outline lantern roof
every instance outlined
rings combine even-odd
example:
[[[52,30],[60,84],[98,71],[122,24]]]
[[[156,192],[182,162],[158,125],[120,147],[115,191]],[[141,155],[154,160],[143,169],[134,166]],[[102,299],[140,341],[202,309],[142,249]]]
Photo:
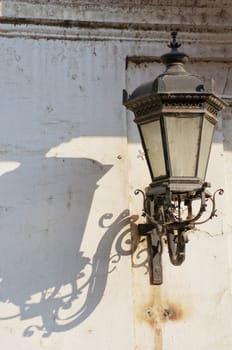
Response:
[[[177,32],[171,32],[172,40],[168,46],[172,50],[160,57],[161,62],[165,64],[166,68],[165,72],[161,74],[154,80],[142,84],[135,89],[129,97],[126,91],[124,91],[123,102],[126,107],[132,110],[141,103],[145,103],[147,99],[157,99],[159,95],[162,101],[164,95],[168,95],[171,99],[172,94],[176,96],[181,95],[181,99],[188,95],[200,100],[209,98],[211,96],[216,104],[218,105],[218,110],[220,110],[227,105],[224,101],[215,94],[214,81],[213,79],[194,75],[186,71],[184,66],[188,59],[188,55],[178,50],[181,44],[176,41]]]
[[[135,99],[144,95],[155,93],[159,94],[160,93],[203,93],[214,93],[214,80],[206,78],[191,74],[187,72],[184,66],[188,59],[188,55],[178,50],[181,44],[176,41],[177,32],[172,32],[172,41],[168,45],[171,49],[171,51],[165,54],[160,57],[161,62],[165,64],[166,68],[165,72],[157,77],[156,79],[149,82],[141,85],[135,89],[133,93],[131,94],[130,99]]]

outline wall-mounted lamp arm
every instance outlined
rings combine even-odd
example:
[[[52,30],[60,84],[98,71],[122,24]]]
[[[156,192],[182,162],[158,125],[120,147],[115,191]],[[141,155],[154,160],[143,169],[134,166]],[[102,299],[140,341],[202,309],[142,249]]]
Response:
[[[203,224],[216,216],[216,194],[222,195],[225,192],[221,189],[216,190],[213,195],[206,191],[206,187],[209,187],[209,184],[205,183],[201,187],[193,193],[185,193],[181,199],[181,195],[178,196],[177,204],[175,204],[176,194],[171,192],[167,186],[166,193],[164,193],[157,198],[155,195],[153,196],[145,194],[142,190],[136,189],[134,193],[138,196],[139,192],[143,197],[143,212],[142,216],[146,217],[146,223],[138,225],[138,233],[142,236],[147,236],[149,258],[150,272],[150,279],[152,284],[162,284],[162,250],[161,248],[163,244],[162,237],[164,237],[167,243],[170,260],[174,265],[181,265],[185,259],[185,245],[188,241],[188,231],[194,228],[196,224]],[[213,204],[209,215],[204,221],[197,221],[206,211],[208,199]],[[200,199],[200,207],[196,215],[193,216],[192,202]],[[181,211],[183,204],[187,209],[187,214],[186,219],[184,219]]]

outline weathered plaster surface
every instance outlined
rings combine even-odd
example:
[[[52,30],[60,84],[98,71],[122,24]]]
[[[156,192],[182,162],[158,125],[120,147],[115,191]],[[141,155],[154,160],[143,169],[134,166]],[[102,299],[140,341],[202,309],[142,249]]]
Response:
[[[188,66],[189,70],[215,78],[219,94],[227,97],[231,103],[232,40],[230,19],[232,10],[230,1],[158,1],[147,1],[93,1],[2,1],[0,24],[0,89],[1,113],[0,144],[0,227],[1,236],[0,253],[0,328],[1,346],[5,349],[29,350],[34,349],[58,350],[79,348],[88,349],[97,348],[105,350],[180,350],[227,350],[232,347],[230,318],[232,306],[231,213],[231,151],[232,125],[230,108],[220,117],[212,151],[207,178],[212,184],[212,190],[222,186],[226,195],[218,200],[218,218],[190,234],[186,262],[180,267],[171,267],[164,247],[164,285],[160,287],[149,287],[146,259],[146,241],[140,243],[131,260],[129,219],[135,223],[141,221],[141,200],[133,195],[134,188],[143,188],[150,180],[136,129],[131,118],[122,105],[122,89],[126,88],[130,93],[137,85],[164,71],[157,58],[165,51],[170,29],[179,29],[184,50],[193,58]]]
[[[199,25],[203,25],[208,26],[213,25],[217,27],[229,25],[232,11],[231,2],[227,0],[222,1],[214,0],[210,0],[206,1],[200,0],[195,1],[191,0],[180,0],[176,1],[170,0],[163,1],[159,0],[149,1],[89,1],[35,1],[1,0],[2,16],[13,17],[42,18],[76,20],[114,22],[122,22],[168,24],[186,24],[194,26]]]

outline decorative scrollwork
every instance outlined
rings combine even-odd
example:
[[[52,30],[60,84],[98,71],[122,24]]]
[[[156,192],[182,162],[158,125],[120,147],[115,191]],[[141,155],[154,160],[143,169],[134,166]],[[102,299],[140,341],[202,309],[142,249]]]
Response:
[[[143,197],[143,203],[142,216],[146,217],[152,224],[157,225],[160,223],[157,221],[147,212],[146,207],[146,203],[148,199],[147,198],[144,192],[145,191],[139,190],[141,189],[136,189],[134,192],[135,195],[139,195],[137,194],[141,193]]]
[[[204,220],[199,222],[195,222],[195,224],[200,225],[198,224],[203,224],[205,223],[214,217],[217,216],[216,211],[217,213],[216,204],[216,196],[217,194],[222,195],[224,194],[224,190],[220,188],[221,189],[216,190],[213,195],[213,196],[209,198],[212,203],[212,209],[210,214],[207,219]]]
[[[185,245],[188,241],[187,232],[195,227],[196,225],[205,223],[217,215],[216,202],[216,195],[223,195],[224,190],[220,188],[211,195],[204,190],[209,186],[206,182],[202,187],[192,194],[186,194],[185,198],[181,197],[181,195],[173,195],[167,188],[166,192],[157,199],[155,195],[147,197],[143,191],[139,189],[134,190],[137,196],[140,192],[143,197],[143,216],[145,216],[147,220],[147,224],[142,224],[140,232],[141,235],[147,235],[148,238],[154,235],[154,231],[158,235],[157,237],[165,236],[167,241],[170,260],[175,265],[181,265],[185,258]],[[194,216],[193,214],[192,204],[193,200],[200,200],[200,205],[197,212]],[[211,202],[211,209],[209,214],[205,220],[198,221],[207,210],[208,202]],[[150,254],[151,256],[155,245],[152,244],[152,239],[148,239],[148,243],[151,245]],[[187,208],[187,214],[185,208]]]

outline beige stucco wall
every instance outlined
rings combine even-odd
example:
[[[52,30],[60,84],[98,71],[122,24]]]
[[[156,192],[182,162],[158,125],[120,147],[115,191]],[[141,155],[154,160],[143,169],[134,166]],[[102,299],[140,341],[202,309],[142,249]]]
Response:
[[[6,349],[73,349],[79,347],[86,349],[96,348],[108,350],[168,350],[173,349],[228,350],[232,346],[230,314],[232,309],[231,210],[231,150],[232,124],[230,107],[220,115],[206,179],[212,183],[212,191],[223,186],[226,195],[218,199],[218,218],[190,233],[186,260],[181,267],[171,266],[165,246],[163,255],[164,282],[163,286],[150,286],[146,260],[146,242],[142,240],[132,258],[130,250],[131,242],[130,221],[141,222],[141,199],[133,195],[134,188],[144,188],[150,180],[135,126],[122,104],[122,89],[126,88],[130,93],[137,85],[164,71],[156,57],[165,52],[170,30],[177,29],[184,49],[192,58],[188,66],[189,71],[215,77],[219,94],[227,97],[229,103],[232,94],[231,77],[232,53],[230,20],[232,9],[229,1],[102,1],[1,1],[0,34],[0,93],[1,108],[0,149],[0,230],[1,234],[0,255],[0,334],[2,346]]]

